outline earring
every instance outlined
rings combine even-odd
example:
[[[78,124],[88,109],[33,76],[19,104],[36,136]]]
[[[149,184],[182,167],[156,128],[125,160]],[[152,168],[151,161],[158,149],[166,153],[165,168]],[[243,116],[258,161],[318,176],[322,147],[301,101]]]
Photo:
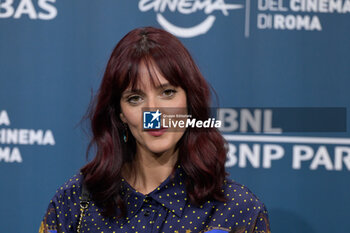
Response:
[[[128,133],[127,124],[124,123],[124,128],[123,139],[125,143],[128,141]]]

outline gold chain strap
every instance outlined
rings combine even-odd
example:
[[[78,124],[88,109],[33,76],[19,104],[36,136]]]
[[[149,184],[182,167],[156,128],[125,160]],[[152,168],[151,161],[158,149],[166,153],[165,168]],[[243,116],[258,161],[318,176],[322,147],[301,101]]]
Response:
[[[81,231],[82,221],[85,214],[86,209],[88,208],[89,202],[87,201],[81,201],[80,204],[80,215],[79,222],[77,228],[77,233],[80,233]]]

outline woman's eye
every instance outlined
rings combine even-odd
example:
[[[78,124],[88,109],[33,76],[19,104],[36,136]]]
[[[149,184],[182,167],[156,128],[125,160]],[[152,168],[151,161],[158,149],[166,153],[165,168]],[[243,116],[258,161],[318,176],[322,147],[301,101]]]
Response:
[[[136,96],[131,96],[127,98],[127,101],[132,104],[137,104],[141,102],[142,101],[142,97],[140,96],[134,95]]]
[[[163,91],[163,95],[167,97],[170,97],[174,95],[177,91],[173,89],[167,89]]]

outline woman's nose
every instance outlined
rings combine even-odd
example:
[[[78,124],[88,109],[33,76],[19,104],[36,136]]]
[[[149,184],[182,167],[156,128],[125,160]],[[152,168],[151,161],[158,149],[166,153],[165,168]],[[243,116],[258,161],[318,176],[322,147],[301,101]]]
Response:
[[[158,101],[156,96],[149,96],[147,100],[147,107],[151,109],[156,109],[160,107],[159,99]]]

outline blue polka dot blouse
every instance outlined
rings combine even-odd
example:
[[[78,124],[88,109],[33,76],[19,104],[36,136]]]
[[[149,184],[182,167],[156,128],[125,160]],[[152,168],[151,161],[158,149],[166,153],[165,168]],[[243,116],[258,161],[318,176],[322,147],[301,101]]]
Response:
[[[202,232],[221,233],[225,232],[246,233],[266,233],[270,232],[268,216],[266,208],[249,189],[229,179],[226,179],[222,189],[228,201],[226,202],[208,201],[199,206],[191,205],[187,197],[184,181],[186,178],[183,170],[180,166],[176,168],[174,177],[169,176],[161,185],[150,193],[146,195],[136,191],[123,179],[122,184],[121,195],[126,205],[127,213],[125,217],[121,219],[115,217],[111,218],[104,218],[101,214],[101,210],[91,201],[82,219],[81,232],[104,233],[114,232],[119,233],[168,232],[177,233]],[[78,174],[72,178],[65,184],[59,188],[50,203],[43,221],[38,233],[70,233],[77,232],[77,227],[80,216],[80,205],[82,185],[82,175]]]

